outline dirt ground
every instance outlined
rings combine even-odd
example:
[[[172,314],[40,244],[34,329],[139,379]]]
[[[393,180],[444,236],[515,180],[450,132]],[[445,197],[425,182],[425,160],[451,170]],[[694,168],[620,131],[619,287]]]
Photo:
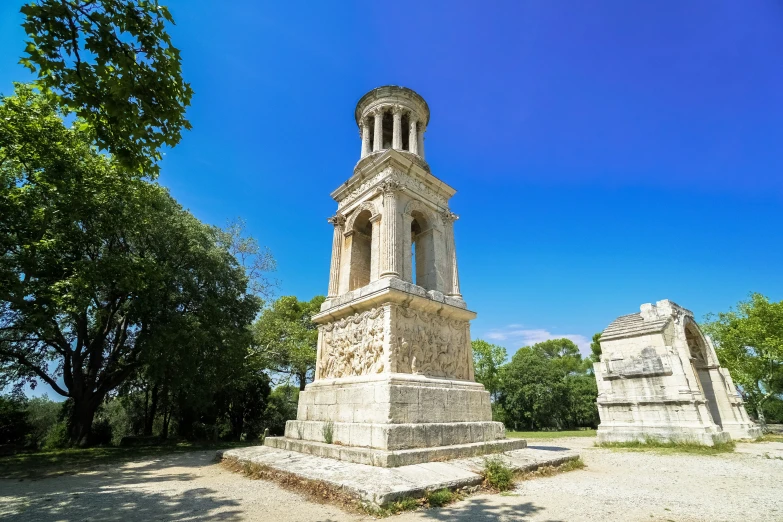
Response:
[[[395,521],[468,521],[491,520],[514,521],[636,520],[653,521],[783,520],[783,442],[739,443],[734,453],[716,455],[666,454],[595,448],[593,439],[571,438],[531,441],[531,446],[559,446],[580,450],[586,469],[519,483],[514,491],[500,495],[478,494],[444,508],[412,511],[389,519]],[[96,468],[94,471],[37,480],[0,480],[0,519],[18,521],[238,521],[347,521],[370,520],[365,516],[347,513],[334,506],[312,503],[297,494],[267,482],[252,480],[225,470],[213,461],[214,451],[186,453]]]

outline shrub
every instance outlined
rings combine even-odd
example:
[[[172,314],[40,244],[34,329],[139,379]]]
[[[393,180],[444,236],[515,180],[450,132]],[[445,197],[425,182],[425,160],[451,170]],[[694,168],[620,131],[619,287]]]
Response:
[[[436,491],[427,492],[426,496],[426,500],[429,505],[433,507],[440,507],[449,503],[453,500],[454,494],[448,489],[444,488]]]
[[[133,420],[124,401],[118,397],[105,402],[100,413],[100,417],[106,420],[110,428],[111,436],[110,443],[115,446],[119,446],[123,438],[136,435],[133,429]]]
[[[334,421],[326,421],[323,426],[322,429],[324,440],[328,445],[333,443]]]
[[[53,401],[45,395],[43,396],[29,399],[27,405],[27,420],[30,426],[30,430],[27,441],[29,445],[39,449],[43,447],[48,433],[52,427],[57,423],[62,407],[62,403]]]
[[[51,426],[51,427],[47,433],[43,445],[43,449],[47,450],[60,449],[68,447],[70,443],[67,429],[67,425],[65,421],[60,421]]]
[[[513,485],[513,471],[502,462],[502,460],[497,458],[493,459],[484,459],[484,466],[483,475],[487,484],[494,489],[501,491],[505,491],[511,489]]]
[[[0,396],[0,444],[18,444],[23,443],[31,429],[27,419],[26,408],[24,397],[10,396]]]

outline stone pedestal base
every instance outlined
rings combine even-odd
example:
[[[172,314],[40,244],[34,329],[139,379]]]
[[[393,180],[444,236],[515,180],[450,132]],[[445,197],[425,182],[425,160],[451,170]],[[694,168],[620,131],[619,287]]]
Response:
[[[380,374],[336,379],[323,379],[310,384],[300,393],[297,420],[287,421],[284,437],[266,439],[272,447],[376,466],[391,467],[495,453],[526,447],[525,441],[519,439],[507,440],[503,423],[492,421],[489,394],[481,384],[475,382],[434,378],[408,374]]]
[[[388,451],[362,447],[344,446],[313,441],[292,439],[287,437],[268,437],[265,441],[265,446],[355,463],[389,468],[472,457],[495,453],[501,453],[527,447],[526,441],[522,439],[508,439],[433,447],[426,447]]]
[[[752,424],[740,423],[733,423],[723,422],[722,427],[723,431],[729,434],[733,440],[750,439],[754,440],[761,438],[763,434],[761,428]]]
[[[664,442],[671,442],[694,443],[710,446],[731,441],[729,433],[722,431],[715,431],[708,428],[696,427],[691,428],[683,426],[615,426],[607,427],[600,424],[597,431],[598,443],[630,442],[654,440]]]
[[[338,445],[388,450],[396,450],[422,448],[504,440],[504,425],[499,422],[409,423],[404,424],[334,423],[326,421],[309,421],[291,420],[286,423],[285,437],[290,439],[320,442],[327,442],[327,432],[331,433],[331,442]]]
[[[320,380],[310,384],[300,393],[297,415],[298,421],[320,421],[336,423],[387,424],[491,422],[491,410],[489,394],[480,383],[456,380],[428,378],[424,376],[407,374],[381,374],[379,375]],[[348,445],[347,433],[342,432],[335,439]],[[504,434],[501,430],[494,438],[503,438]],[[372,445],[379,449],[391,449],[382,445]],[[314,440],[321,441],[323,437],[319,434]]]

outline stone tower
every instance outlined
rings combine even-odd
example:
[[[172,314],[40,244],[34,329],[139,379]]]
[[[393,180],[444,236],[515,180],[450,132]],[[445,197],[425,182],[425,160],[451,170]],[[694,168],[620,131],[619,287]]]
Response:
[[[328,297],[314,321],[320,325],[315,380],[300,394],[297,420],[287,422],[285,438],[267,438],[267,445],[360,463],[390,467],[522,448],[525,441],[505,439],[503,423],[492,422],[489,394],[474,378],[469,323],[477,314],[468,310],[460,292],[453,229],[457,217],[447,205],[455,190],[431,174],[424,156],[424,138],[430,115],[425,99],[406,87],[384,86],[371,91],[360,99],[354,113],[361,135],[361,155],[351,177],[330,194],[337,203],[337,213],[328,220],[334,227]]]

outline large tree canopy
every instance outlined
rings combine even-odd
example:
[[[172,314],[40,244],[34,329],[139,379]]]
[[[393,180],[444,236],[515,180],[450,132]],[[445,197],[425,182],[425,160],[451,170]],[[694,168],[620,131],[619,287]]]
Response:
[[[94,413],[105,396],[143,365],[163,352],[185,364],[200,349],[205,353],[250,344],[248,327],[260,306],[260,300],[247,292],[248,276],[222,242],[220,231],[202,224],[179,206],[160,186],[145,181],[114,159],[95,151],[89,124],[65,128],[55,99],[20,85],[15,96],[0,99],[0,370],[6,381],[44,380],[58,393],[74,401],[68,430],[74,443],[86,443]],[[190,356],[177,347],[188,347]]]
[[[175,146],[181,138],[181,130],[191,128],[184,114],[193,93],[189,84],[182,79],[180,51],[172,45],[166,26],[174,23],[169,11],[156,0],[37,0],[24,5],[21,9],[26,18],[23,26],[29,38],[21,62],[39,76],[38,87],[53,94],[63,111],[74,112],[84,124],[94,129],[93,138],[100,148],[109,152],[124,165],[139,173],[156,174],[162,146]]]
[[[760,424],[765,425],[764,404],[771,398],[783,394],[783,301],[771,302],[763,295],[754,292],[747,301],[741,301],[735,310],[707,316],[708,322],[702,327],[712,338],[716,345],[716,351],[721,364],[728,369],[736,382],[742,389],[748,402],[756,411]]]

